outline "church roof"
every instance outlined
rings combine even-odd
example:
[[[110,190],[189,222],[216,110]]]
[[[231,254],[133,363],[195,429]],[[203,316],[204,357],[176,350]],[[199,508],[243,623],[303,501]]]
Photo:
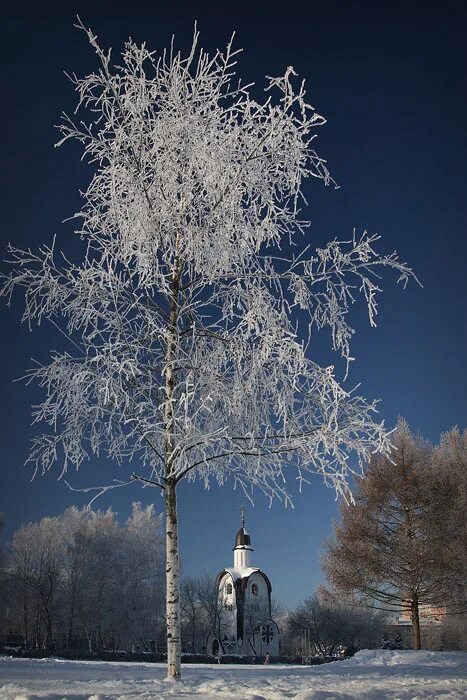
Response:
[[[264,579],[268,588],[269,594],[271,594],[272,588],[269,578],[263,571],[255,567],[230,567],[222,570],[216,578],[216,587],[218,588],[223,577],[227,572],[232,578],[234,585],[239,581],[241,581],[241,588],[246,588],[249,578],[252,574],[256,573]]]
[[[239,531],[237,532],[235,540],[235,547],[247,546],[251,546],[251,540],[250,536],[247,532],[244,527],[241,527]]]
[[[232,567],[224,569],[224,571],[230,574],[234,582],[240,579],[248,578],[252,574],[259,571],[259,569],[254,567],[245,567],[241,568]]]

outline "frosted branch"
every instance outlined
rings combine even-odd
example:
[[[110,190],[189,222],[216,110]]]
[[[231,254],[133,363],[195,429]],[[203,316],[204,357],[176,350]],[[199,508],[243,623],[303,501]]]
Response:
[[[84,247],[80,261],[72,262],[58,250],[57,241],[33,251],[9,247],[10,271],[2,276],[2,294],[9,303],[16,289],[25,296],[23,321],[31,327],[48,319],[72,342],[73,352],[51,353],[48,363],[32,367],[25,379],[38,384],[46,398],[33,409],[33,420],[47,431],[33,441],[30,460],[42,474],[58,461],[64,473],[101,454],[129,466],[137,458],[141,475],[96,490],[99,494],[135,481],[163,488],[165,479],[231,480],[247,494],[253,485],[288,502],[287,480],[291,472],[302,487],[315,472],[339,494],[349,497],[348,481],[374,451],[387,452],[391,446],[384,425],[376,418],[377,406],[339,384],[333,367],[320,367],[312,359],[313,343],[296,321],[298,308],[309,330],[329,328],[334,349],[349,365],[354,331],[347,318],[359,295],[367,306],[370,325],[375,326],[383,274],[394,271],[404,286],[414,274],[395,254],[380,254],[376,249],[379,237],[365,232],[348,240],[335,240],[312,253],[309,242],[308,221],[301,218],[303,180],[310,176],[335,185],[323,159],[314,148],[318,128],[326,122],[309,103],[304,85],[290,66],[282,76],[269,78],[263,103],[252,98],[249,85],[234,82],[237,52],[230,41],[225,51],[209,55],[199,47],[197,29],[187,57],[171,50],[158,55],[128,40],[118,66],[112,66],[111,52],[102,50],[95,35],[77,20],[98,58],[98,69],[85,77],[69,76],[78,96],[75,115],[62,115],[59,144],[76,139],[94,169],[81,210],[72,217]],[[290,243],[297,254],[288,256],[280,251]]]

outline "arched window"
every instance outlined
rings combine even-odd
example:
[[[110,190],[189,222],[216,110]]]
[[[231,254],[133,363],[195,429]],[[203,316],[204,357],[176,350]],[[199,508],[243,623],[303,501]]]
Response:
[[[228,594],[232,594],[232,584],[230,583],[228,583],[226,587],[226,593]]]
[[[252,595],[255,596],[258,594],[258,589],[257,584],[254,584],[253,582],[251,589]]]

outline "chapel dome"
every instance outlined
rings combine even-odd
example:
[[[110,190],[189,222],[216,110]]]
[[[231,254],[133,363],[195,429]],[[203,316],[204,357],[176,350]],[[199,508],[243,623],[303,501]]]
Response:
[[[235,547],[251,546],[251,541],[250,536],[246,531],[244,527],[241,527],[239,531],[237,532],[235,540]]]

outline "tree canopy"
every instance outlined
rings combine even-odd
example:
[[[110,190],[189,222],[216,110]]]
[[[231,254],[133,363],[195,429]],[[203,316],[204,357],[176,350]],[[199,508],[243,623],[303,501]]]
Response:
[[[465,498],[466,460],[466,432],[462,436],[456,428],[442,437],[440,446],[434,448],[421,438],[412,435],[406,422],[400,420],[393,436],[394,449],[390,456],[372,455],[365,478],[359,481],[355,493],[355,505],[342,505],[340,523],[336,525],[334,539],[327,542],[323,562],[328,578],[335,588],[343,593],[356,596],[395,615],[407,615],[412,622],[414,648],[420,648],[419,610],[441,615],[462,610],[466,602],[465,587],[467,558],[465,545],[466,519]]]

